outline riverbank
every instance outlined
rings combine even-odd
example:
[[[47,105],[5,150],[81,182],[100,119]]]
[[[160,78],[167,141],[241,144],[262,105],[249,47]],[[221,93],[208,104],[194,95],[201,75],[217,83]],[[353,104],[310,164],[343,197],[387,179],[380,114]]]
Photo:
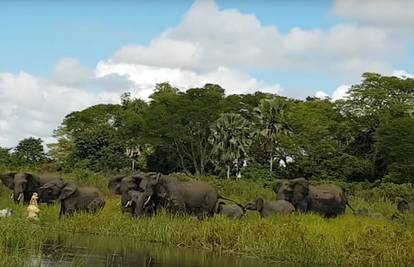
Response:
[[[407,266],[414,262],[414,216],[394,221],[389,219],[396,210],[393,202],[386,199],[370,202],[358,197],[351,198],[351,202],[354,208],[366,208],[372,212],[381,212],[387,219],[364,217],[357,217],[349,213],[334,219],[325,219],[313,214],[297,214],[261,219],[256,212],[250,212],[241,220],[232,220],[219,216],[201,221],[191,217],[173,216],[163,212],[151,218],[134,219],[120,212],[120,205],[118,197],[111,195],[106,190],[107,203],[104,209],[97,214],[79,214],[59,221],[58,216],[59,206],[41,206],[40,220],[36,222],[26,221],[25,207],[12,204],[7,190],[3,186],[0,190],[0,207],[10,207],[17,212],[14,217],[0,219],[0,265],[19,266],[27,250],[37,250],[53,233],[83,233],[106,236],[116,236],[139,241],[160,243],[166,245],[245,255],[277,262],[285,262],[308,265],[322,264],[335,265]],[[220,191],[242,203],[259,195],[269,198],[275,197],[273,192],[261,184],[253,182],[232,182],[217,180],[213,182]]]

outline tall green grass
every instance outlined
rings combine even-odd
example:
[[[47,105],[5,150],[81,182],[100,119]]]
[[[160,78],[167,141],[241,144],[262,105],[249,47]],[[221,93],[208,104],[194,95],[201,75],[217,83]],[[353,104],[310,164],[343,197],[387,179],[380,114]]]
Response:
[[[249,212],[242,220],[232,220],[221,216],[200,220],[193,217],[171,215],[163,211],[154,217],[137,219],[132,218],[120,212],[120,200],[105,190],[107,203],[104,209],[96,214],[80,214],[59,220],[58,215],[59,206],[41,206],[40,220],[36,222],[27,221],[25,207],[14,205],[9,198],[9,192],[4,188],[0,188],[0,208],[11,207],[17,212],[13,218],[0,218],[0,267],[2,263],[11,262],[18,267],[28,251],[37,249],[51,235],[59,233],[84,233],[111,236],[123,236],[134,240],[161,243],[166,245],[201,249],[246,255],[278,262],[286,262],[310,265],[319,264],[335,265],[394,266],[410,266],[414,261],[414,216],[407,216],[395,222],[389,219],[396,211],[393,201],[389,199],[368,202],[362,198],[351,198],[351,204],[356,208],[366,208],[371,212],[381,212],[388,219],[379,219],[367,217],[357,217],[349,213],[334,219],[326,219],[314,214],[294,214],[287,216],[276,216],[272,218],[260,218],[256,212]],[[201,179],[210,181],[225,196],[244,203],[260,195],[270,199],[274,198],[273,192],[262,183],[250,181],[224,181],[207,177]],[[105,188],[105,182],[94,183],[101,188]],[[77,180],[76,174],[66,178]],[[82,181],[88,184],[88,176]]]

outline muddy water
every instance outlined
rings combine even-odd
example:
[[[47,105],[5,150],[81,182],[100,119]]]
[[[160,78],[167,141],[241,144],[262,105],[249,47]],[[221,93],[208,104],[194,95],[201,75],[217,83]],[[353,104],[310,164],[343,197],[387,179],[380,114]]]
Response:
[[[62,235],[57,237],[52,238],[44,243],[39,250],[28,259],[28,266],[43,266],[47,267],[64,266],[89,266],[93,267],[102,266],[121,266],[148,267],[152,266],[161,267],[247,267],[288,266],[284,264],[269,263],[256,259],[239,256],[218,254],[201,250],[195,250],[180,248],[175,248],[163,246],[158,244],[138,242],[124,238],[102,237],[87,235]]]

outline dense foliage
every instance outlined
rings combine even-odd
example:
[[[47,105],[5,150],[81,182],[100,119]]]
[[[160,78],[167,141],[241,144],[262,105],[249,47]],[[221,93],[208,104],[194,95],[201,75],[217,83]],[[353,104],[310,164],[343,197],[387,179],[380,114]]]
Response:
[[[208,84],[201,88],[192,88],[183,92],[166,83],[158,84],[148,102],[132,98],[128,92],[122,95],[120,104],[100,104],[67,115],[55,133],[57,143],[50,145],[49,155],[60,168],[67,171],[82,168],[98,171],[116,171],[137,168],[166,173],[181,171],[196,174],[212,174],[224,176],[240,176],[244,178],[288,178],[302,176],[314,179],[337,179],[349,181],[382,180],[399,183],[414,182],[414,79],[383,76],[367,72],[360,83],[351,87],[346,98],[336,101],[309,97],[303,101],[270,94],[261,93],[225,96],[225,90],[218,85]],[[16,165],[44,161],[44,154],[23,142],[14,150],[0,149],[0,165],[15,166],[14,153],[24,160]],[[27,146],[30,152],[25,152],[21,145]]]

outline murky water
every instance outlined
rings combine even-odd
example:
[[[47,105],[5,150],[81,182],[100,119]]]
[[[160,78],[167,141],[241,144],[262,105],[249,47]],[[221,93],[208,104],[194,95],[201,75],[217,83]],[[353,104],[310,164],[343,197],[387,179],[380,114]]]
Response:
[[[201,250],[195,250],[180,248],[173,248],[160,245],[159,244],[139,242],[125,238],[101,237],[90,235],[63,235],[51,239],[44,243],[38,252],[33,254],[28,261],[29,266],[55,267],[56,266],[89,266],[93,267],[102,266],[118,266],[151,267],[155,266],[160,267],[247,267],[288,266],[284,264],[267,263],[258,259],[239,256],[218,254]]]

